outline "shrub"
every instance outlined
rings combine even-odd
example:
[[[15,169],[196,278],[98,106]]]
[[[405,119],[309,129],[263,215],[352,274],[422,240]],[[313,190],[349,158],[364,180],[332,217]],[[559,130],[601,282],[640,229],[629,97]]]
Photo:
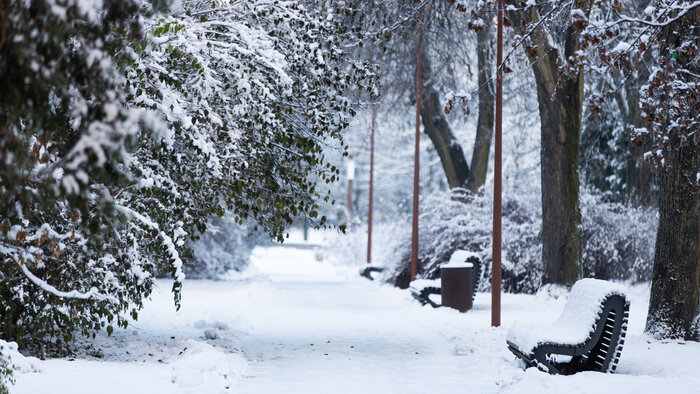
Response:
[[[9,357],[9,352],[8,343],[0,339],[0,394],[9,394],[8,384],[13,384],[14,382],[12,376],[12,366],[11,361]]]
[[[582,216],[582,239],[583,249],[582,260],[584,276],[606,279],[645,281],[650,279],[657,217],[653,209],[635,207],[627,204],[611,202],[601,194],[595,194],[583,186],[580,197]],[[426,279],[440,278],[439,265],[448,260],[456,249],[466,249],[478,255],[483,263],[482,275],[478,289],[484,291],[490,290],[490,281],[492,221],[492,199],[490,195],[474,195],[462,190],[454,189],[447,192],[440,192],[429,195],[422,200],[419,227],[418,277]],[[541,206],[539,194],[533,191],[503,196],[502,239],[502,275],[504,291],[518,293],[534,293],[540,288],[542,276],[541,235]],[[409,287],[411,238],[410,224],[404,224],[408,231],[398,232],[393,240],[382,244],[390,253],[382,253],[383,259],[377,262],[387,268],[384,280],[402,288]]]
[[[212,217],[208,220],[207,230],[198,240],[189,242],[189,246],[193,251],[193,257],[182,267],[189,278],[202,279],[217,279],[230,270],[241,271],[248,265],[250,256],[256,240],[249,237],[246,227],[237,223],[230,213],[220,218]]]

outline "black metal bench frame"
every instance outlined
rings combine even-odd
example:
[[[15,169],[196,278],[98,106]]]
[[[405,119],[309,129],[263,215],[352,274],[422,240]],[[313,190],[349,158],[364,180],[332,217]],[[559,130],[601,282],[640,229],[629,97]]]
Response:
[[[597,371],[607,373],[611,373],[616,370],[625,340],[629,314],[629,301],[617,294],[613,294],[606,297],[602,304],[602,309],[596,320],[595,329],[590,332],[587,340],[581,344],[573,345],[567,345],[548,342],[538,344],[530,354],[524,354],[515,343],[507,341],[509,350],[518,357],[524,360],[527,366],[532,366],[549,373],[567,375],[583,371]],[[567,362],[559,362],[551,355],[563,355],[573,357]]]
[[[372,273],[376,273],[374,272],[380,273],[384,271],[384,267],[368,266],[361,269],[360,270],[360,276],[364,277],[370,280],[374,280],[375,279],[372,275]]]

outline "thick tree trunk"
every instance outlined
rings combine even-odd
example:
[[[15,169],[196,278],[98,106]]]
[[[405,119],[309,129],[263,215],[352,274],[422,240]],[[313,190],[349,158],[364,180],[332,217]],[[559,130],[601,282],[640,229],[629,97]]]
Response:
[[[543,230],[542,237],[543,247],[544,283],[571,285],[580,277],[581,265],[581,217],[578,198],[579,188],[578,169],[580,133],[583,92],[583,75],[579,74],[577,81],[563,76],[559,83],[561,87],[553,96],[544,77],[535,71],[538,88],[538,97],[541,122],[541,171]],[[557,66],[555,60],[550,58],[549,64],[554,70]]]
[[[700,173],[700,129],[696,125],[694,130],[687,130],[687,142],[683,143],[676,131],[670,134],[667,142],[663,147],[665,165],[662,170],[659,197],[659,224],[656,241],[651,294],[646,327],[646,331],[660,338],[681,338],[700,341],[700,188],[698,177]],[[687,70],[687,74],[681,74],[689,82],[697,80],[690,76],[700,74],[700,66],[681,49],[681,41],[700,35],[700,10],[696,10],[687,17],[676,22],[666,28],[661,41],[661,53],[677,53],[679,66]]]
[[[543,264],[544,268],[543,283],[571,285],[581,276],[581,217],[579,205],[579,178],[578,173],[580,134],[583,96],[583,74],[581,70],[572,76],[568,70],[559,74],[559,63],[573,55],[578,48],[576,32],[570,28],[565,33],[565,53],[561,56],[557,47],[552,46],[553,40],[541,29],[535,30],[530,36],[536,45],[535,52],[528,51],[536,81],[541,122],[541,171],[543,228],[542,232]],[[538,20],[537,12],[534,7],[527,11],[510,12],[509,16],[518,34],[527,34],[528,25]]]
[[[440,94],[434,87],[432,83],[433,76],[430,61],[423,51],[422,66],[423,96],[421,110],[421,117],[424,128],[432,142],[440,158],[450,188],[465,187],[469,174],[469,167],[467,163],[461,146],[454,136],[445,116],[444,109],[440,99]]]
[[[662,173],[659,197],[659,224],[656,241],[651,295],[646,330],[656,336],[663,338],[680,338],[700,340],[698,315],[699,311],[700,255],[700,189],[695,181],[696,173],[700,167],[700,136],[697,132],[691,139],[689,144],[681,146],[678,136],[671,136],[669,146],[664,155],[668,165]]]
[[[477,33],[477,57],[479,74],[478,75],[479,97],[478,116],[475,143],[471,163],[471,167],[467,184],[467,188],[471,191],[475,193],[482,187],[485,181],[488,165],[490,148],[494,130],[494,105],[495,101],[494,88],[494,80],[491,80],[493,64],[492,38],[491,25],[487,23],[486,28]]]

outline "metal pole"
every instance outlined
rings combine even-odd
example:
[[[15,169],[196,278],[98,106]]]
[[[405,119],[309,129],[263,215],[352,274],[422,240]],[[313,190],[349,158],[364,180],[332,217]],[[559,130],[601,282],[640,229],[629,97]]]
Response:
[[[353,155],[349,155],[349,159],[347,165],[348,190],[347,195],[348,226],[347,224],[348,229],[352,228],[353,214],[353,184],[355,172],[354,157]]]
[[[410,277],[411,281],[415,280],[417,272],[418,238],[419,193],[419,161],[420,157],[419,152],[420,130],[421,87],[422,83],[421,65],[422,47],[422,30],[418,36],[416,77],[416,98],[415,141],[414,164],[413,203],[412,211],[413,215],[412,222],[412,240],[411,275]]]
[[[498,0],[497,57],[496,103],[495,144],[494,183],[494,203],[492,257],[492,324],[495,327],[500,326],[501,310],[501,252],[502,242],[501,238],[502,192],[502,81],[503,35],[503,24],[504,20],[503,9],[503,0]]]
[[[371,264],[372,231],[373,219],[373,181],[374,159],[374,140],[376,124],[377,109],[377,105],[373,105],[372,112],[370,147],[370,170],[369,193],[368,223],[367,259],[367,264]]]

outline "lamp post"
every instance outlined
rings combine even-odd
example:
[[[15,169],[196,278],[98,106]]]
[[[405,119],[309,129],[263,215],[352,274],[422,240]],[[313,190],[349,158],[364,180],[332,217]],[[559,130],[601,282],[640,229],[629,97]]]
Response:
[[[495,145],[494,172],[494,200],[493,223],[492,262],[492,308],[491,321],[492,326],[496,327],[500,326],[501,310],[501,253],[502,241],[501,236],[502,194],[502,170],[501,166],[502,160],[502,83],[503,73],[502,69],[503,53],[503,25],[504,19],[503,0],[498,0],[497,5],[498,9],[497,24],[497,68],[496,91]]]
[[[418,237],[419,194],[419,184],[420,156],[419,152],[420,132],[421,91],[422,79],[421,67],[422,47],[422,28],[418,35],[417,54],[416,77],[416,105],[415,128],[414,172],[412,212],[412,240],[411,263],[411,270],[410,281],[415,280],[417,273]]]
[[[376,103],[372,108],[371,134],[370,139],[370,169],[369,192],[368,222],[368,230],[367,253],[367,264],[371,264],[372,231],[373,219],[373,187],[374,153],[374,140],[376,124],[377,108]]]
[[[349,155],[347,163],[347,173],[348,185],[347,200],[348,222],[348,229],[352,228],[353,214],[353,183],[355,175],[355,163],[353,155]]]

